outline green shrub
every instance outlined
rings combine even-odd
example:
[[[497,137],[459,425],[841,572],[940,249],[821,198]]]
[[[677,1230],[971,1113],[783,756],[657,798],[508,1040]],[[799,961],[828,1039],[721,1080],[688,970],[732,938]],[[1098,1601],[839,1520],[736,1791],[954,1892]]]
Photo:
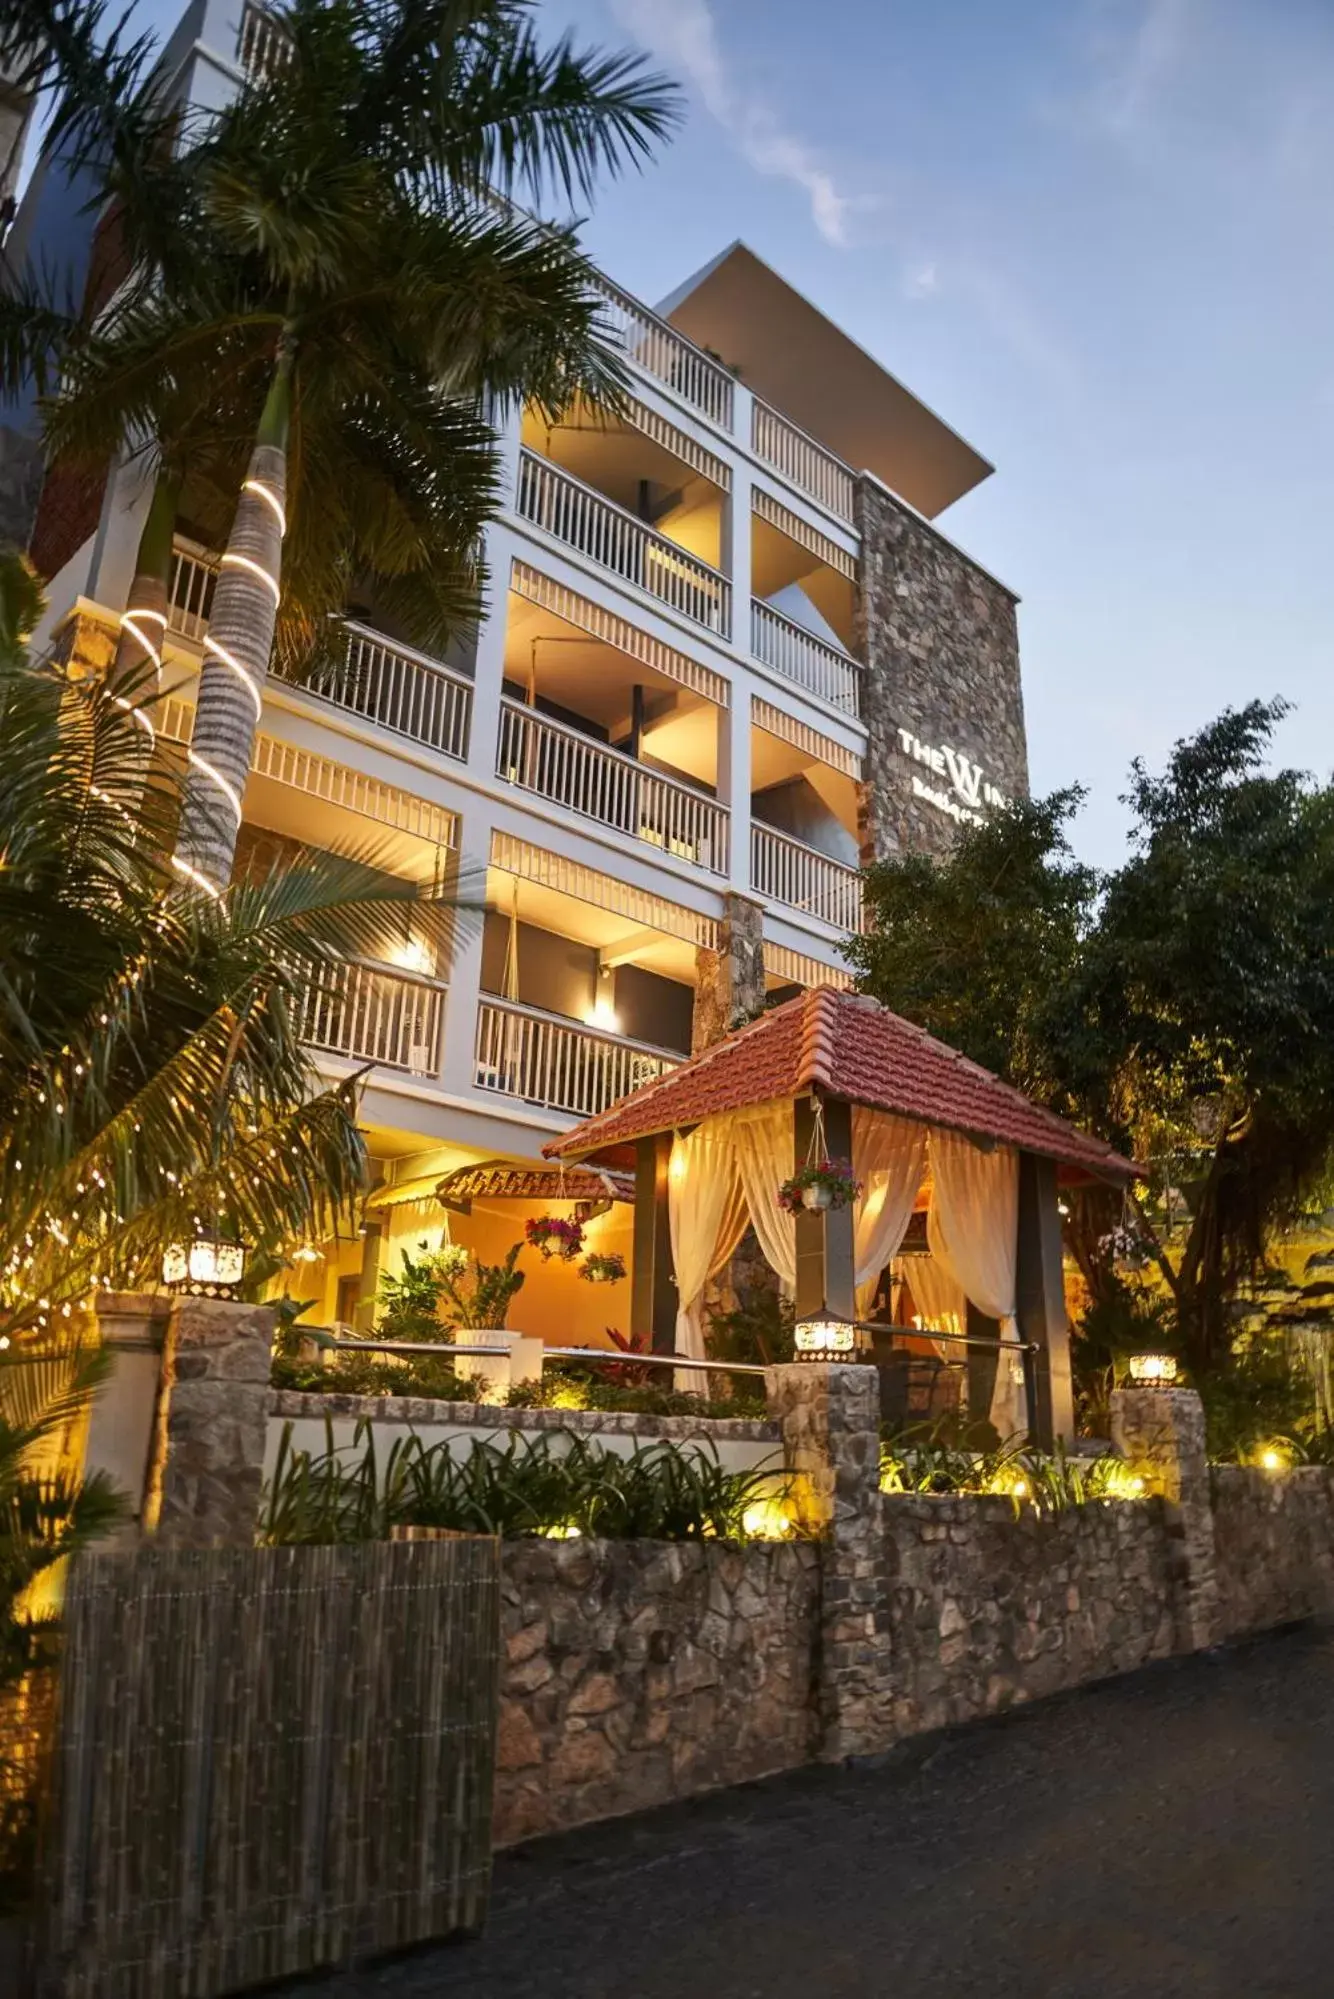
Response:
[[[972,1449],[953,1426],[938,1423],[881,1442],[881,1491],[935,1495],[1001,1495],[1050,1513],[1105,1499],[1143,1497],[1144,1483],[1122,1457],[1110,1451],[1088,1458],[1069,1455],[1059,1439],[1052,1454],[1038,1451],[1019,1438],[994,1449]]]
[[[786,1492],[786,1481],[769,1469],[729,1473],[708,1445],[650,1444],[624,1458],[591,1440],[550,1432],[531,1438],[512,1433],[506,1443],[476,1442],[457,1460],[443,1442],[426,1448],[415,1435],[396,1441],[382,1464],[377,1455],[373,1425],[361,1424],[351,1449],[335,1449],[330,1425],[326,1450],[319,1454],[292,1449],[290,1424],[284,1430],[273,1478],[264,1491],[260,1538],[271,1545],[349,1542],[386,1538],[394,1526],[433,1527],[504,1536],[745,1540],[747,1510]]]
[[[763,1417],[766,1413],[763,1393],[741,1393],[730,1398],[712,1398],[678,1390],[666,1385],[626,1386],[600,1376],[594,1369],[580,1370],[573,1367],[567,1370],[546,1369],[540,1382],[516,1384],[508,1393],[507,1406],[513,1409],[558,1408],[664,1416],[691,1416],[712,1419]]]
[[[371,1353],[361,1354],[344,1351],[336,1352],[328,1366],[275,1355],[271,1368],[272,1386],[311,1393],[434,1397],[457,1402],[476,1402],[480,1384],[471,1376],[458,1376],[447,1359],[428,1356],[403,1358],[401,1362]]]

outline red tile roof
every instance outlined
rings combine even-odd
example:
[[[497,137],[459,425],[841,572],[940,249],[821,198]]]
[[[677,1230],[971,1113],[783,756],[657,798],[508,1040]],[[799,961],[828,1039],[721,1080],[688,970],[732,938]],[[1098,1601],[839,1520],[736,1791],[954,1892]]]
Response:
[[[1043,1109],[975,1063],[865,996],[820,987],[789,1001],[544,1147],[547,1156],[585,1157],[658,1132],[692,1125],[715,1113],[805,1094],[813,1088],[857,1104],[1019,1147],[1078,1170],[1074,1177],[1133,1178],[1137,1169],[1110,1146]]]

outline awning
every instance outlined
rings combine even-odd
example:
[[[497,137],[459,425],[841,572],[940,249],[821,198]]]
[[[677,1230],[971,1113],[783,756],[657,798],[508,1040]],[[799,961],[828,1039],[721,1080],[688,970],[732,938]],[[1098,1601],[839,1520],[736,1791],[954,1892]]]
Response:
[[[570,1166],[562,1170],[552,1165],[495,1159],[456,1169],[432,1185],[432,1191],[442,1205],[466,1213],[474,1200],[550,1200],[584,1203],[632,1202],[634,1198],[634,1176],[602,1167]]]

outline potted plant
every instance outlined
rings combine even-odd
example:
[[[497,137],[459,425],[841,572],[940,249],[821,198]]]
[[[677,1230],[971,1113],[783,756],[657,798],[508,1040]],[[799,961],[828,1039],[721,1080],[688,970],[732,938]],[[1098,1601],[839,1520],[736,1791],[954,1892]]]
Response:
[[[583,1248],[583,1226],[579,1221],[549,1215],[530,1219],[525,1224],[525,1239],[527,1246],[538,1250],[544,1261],[554,1257],[564,1261],[573,1261]]]
[[[586,1257],[578,1272],[581,1278],[592,1283],[613,1283],[624,1280],[628,1274],[624,1256],[618,1252],[599,1253],[595,1252]]]
[[[826,1157],[802,1167],[781,1184],[776,1197],[780,1206],[792,1214],[805,1210],[821,1212],[846,1207],[861,1193],[861,1182],[855,1177],[849,1162]]]

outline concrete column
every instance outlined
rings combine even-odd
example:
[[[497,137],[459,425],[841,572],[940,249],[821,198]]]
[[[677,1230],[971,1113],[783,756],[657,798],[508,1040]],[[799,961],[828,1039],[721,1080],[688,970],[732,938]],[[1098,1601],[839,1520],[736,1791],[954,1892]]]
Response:
[[[1178,1618],[1178,1650],[1204,1650],[1219,1641],[1219,1607],[1215,1568],[1214,1528],[1203,1406],[1194,1390],[1131,1387],[1114,1391],[1111,1400],[1112,1442],[1168,1503],[1168,1522],[1180,1542],[1182,1560]]]
[[[668,1171],[673,1134],[662,1133],[637,1141],[631,1307],[631,1330],[649,1352],[670,1354],[676,1351],[677,1292],[673,1268],[668,1211]]]
[[[456,880],[459,899],[475,906],[458,914],[452,940],[442,1040],[441,1082],[444,1089],[452,1095],[468,1094],[475,1088],[477,1012],[483,958],[484,918],[480,905],[485,892],[484,860],[490,831],[484,820],[482,800],[473,799],[467,804],[460,835],[467,856]]]
[[[1026,1356],[1025,1376],[1028,1399],[1030,1438],[1043,1449],[1050,1449],[1056,1436],[1068,1440],[1075,1434],[1068,1323],[1065,1304],[1062,1245],[1055,1162],[1029,1153],[1019,1154],[1019,1192],[1016,1299],[1019,1336],[1039,1349],[1035,1356]]]
[[[766,1382],[769,1413],[782,1427],[785,1462],[793,1477],[793,1502],[803,1529],[822,1537],[821,1562],[822,1592],[817,1674],[821,1757],[828,1761],[877,1752],[892,1740],[892,1666],[888,1623],[885,1542],[879,1482],[879,1375],[873,1366],[796,1363],[768,1370]]]
[[[730,892],[724,896],[724,915],[721,922],[719,948],[696,947],[696,980],[692,1020],[692,1054],[718,1042],[739,1025],[762,1013],[765,993],[761,905],[747,896]]]
[[[730,812],[729,880],[735,889],[747,892],[751,887],[752,716],[748,677],[734,676],[731,685],[731,706],[719,716],[718,771],[718,796]]]
[[[174,1546],[253,1545],[258,1519],[270,1392],[270,1357],[276,1316],[271,1307],[185,1296],[175,1303],[167,1345],[164,1416],[159,1428],[159,1467],[156,1524],[159,1539]]]
[[[105,1473],[130,1502],[131,1519],[114,1532],[110,1546],[130,1546],[140,1538],[148,1492],[163,1365],[163,1354],[170,1301],[164,1294],[99,1293],[95,1306],[100,1339],[111,1358],[111,1372],[95,1396],[90,1413],[84,1464],[85,1474]]]

